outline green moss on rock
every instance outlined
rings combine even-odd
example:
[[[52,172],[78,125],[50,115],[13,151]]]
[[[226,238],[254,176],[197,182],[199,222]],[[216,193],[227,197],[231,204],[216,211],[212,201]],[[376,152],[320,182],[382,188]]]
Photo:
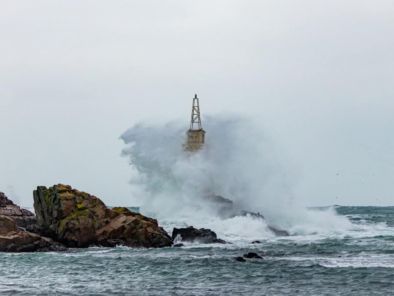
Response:
[[[76,247],[83,247],[96,244],[110,246],[117,244],[121,244],[136,247],[157,247],[170,246],[172,242],[171,239],[163,229],[159,227],[156,220],[144,216],[133,212],[124,207],[116,207],[112,209],[107,208],[103,202],[98,198],[90,194],[73,189],[69,186],[60,184],[49,188],[43,187],[38,187],[34,194],[34,205],[37,215],[37,219],[43,229],[55,239],[59,240],[69,246]]]
[[[118,214],[123,214],[128,215],[126,214],[131,214],[131,211],[125,207],[115,207],[111,209],[113,211]]]

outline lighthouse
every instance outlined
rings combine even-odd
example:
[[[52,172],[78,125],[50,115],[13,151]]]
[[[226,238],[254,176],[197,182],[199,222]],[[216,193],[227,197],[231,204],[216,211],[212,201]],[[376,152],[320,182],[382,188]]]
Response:
[[[187,139],[186,143],[184,147],[186,151],[190,151],[192,152],[200,150],[203,146],[205,141],[205,132],[202,127],[200,111],[199,100],[196,93],[193,99],[190,127],[188,131],[187,132]]]

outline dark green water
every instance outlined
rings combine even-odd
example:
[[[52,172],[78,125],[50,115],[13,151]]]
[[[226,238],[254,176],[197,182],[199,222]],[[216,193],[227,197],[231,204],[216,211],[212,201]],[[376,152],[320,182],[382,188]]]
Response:
[[[294,235],[286,238],[262,238],[262,244],[252,244],[246,241],[237,241],[228,245],[191,245],[181,248],[151,249],[147,250],[123,248],[108,249],[104,248],[91,248],[87,250],[72,250],[62,253],[0,254],[0,295],[7,295],[394,295],[394,207],[339,207],[335,210],[341,215],[347,216],[352,222],[355,228],[341,233],[327,234]],[[263,260],[252,260],[242,263],[234,260],[234,256],[239,256],[251,250],[265,255]]]

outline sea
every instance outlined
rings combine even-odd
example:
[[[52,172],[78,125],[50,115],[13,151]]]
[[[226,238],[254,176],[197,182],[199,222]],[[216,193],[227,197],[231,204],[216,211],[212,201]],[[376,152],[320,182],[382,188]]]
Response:
[[[93,247],[86,249],[70,249],[65,252],[31,253],[0,253],[0,295],[249,295],[394,295],[394,207],[363,207],[335,206],[334,210],[339,215],[347,218],[353,226],[341,232],[294,234],[287,237],[268,236],[265,232],[253,238],[260,241],[255,243],[241,235],[243,231],[228,233],[219,228],[218,235],[229,242],[228,244],[186,244],[182,248],[171,247],[159,249],[136,249],[124,247],[108,248]],[[248,259],[244,262],[237,262],[235,258],[249,252],[255,252],[261,255],[264,259]],[[175,222],[164,221],[163,226],[170,231]],[[233,220],[236,229],[237,220]]]

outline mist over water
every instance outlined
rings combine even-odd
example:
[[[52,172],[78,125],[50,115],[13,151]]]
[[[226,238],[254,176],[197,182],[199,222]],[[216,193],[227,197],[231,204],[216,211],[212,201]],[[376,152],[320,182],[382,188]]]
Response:
[[[193,225],[212,229],[229,244],[184,243],[182,247],[144,249],[123,247],[111,248],[96,247],[85,249],[70,249],[64,252],[24,253],[0,253],[0,295],[11,295],[47,295],[106,295],[110,294],[131,295],[344,295],[391,295],[394,288],[394,207],[335,207],[309,210],[291,194],[293,178],[284,159],[269,138],[249,120],[238,118],[215,117],[206,119],[203,126],[207,132],[207,141],[203,150],[193,154],[185,152],[182,147],[185,140],[184,123],[174,122],[161,125],[138,124],[127,131],[122,137],[128,147],[123,152],[131,164],[134,205],[141,205],[143,213],[157,217],[161,225],[170,233],[173,227]],[[226,215],[206,196],[219,195],[232,200],[235,205],[235,215]],[[291,236],[276,237],[266,225],[271,225],[288,230]],[[235,258],[252,251],[262,255],[263,259],[247,259],[240,263]],[[263,213],[265,220],[258,216],[237,214],[241,210]]]
[[[267,224],[287,230],[292,234],[331,233],[340,233],[353,226],[345,217],[338,216],[333,209],[321,210],[309,210],[293,196],[291,190],[293,179],[283,156],[278,153],[273,141],[251,120],[232,116],[216,116],[204,118],[203,126],[207,133],[205,147],[201,150],[192,154],[183,150],[187,127],[184,122],[171,122],[161,125],[137,124],[124,133],[121,137],[127,146],[122,153],[129,158],[132,169],[131,185],[143,212],[158,218],[160,222],[177,225],[181,224],[199,227],[208,227],[227,237],[249,239],[263,238],[271,235],[267,228]],[[264,215],[266,221],[251,216],[219,217],[218,209],[204,197],[217,194],[233,201],[236,211],[244,210]]]

